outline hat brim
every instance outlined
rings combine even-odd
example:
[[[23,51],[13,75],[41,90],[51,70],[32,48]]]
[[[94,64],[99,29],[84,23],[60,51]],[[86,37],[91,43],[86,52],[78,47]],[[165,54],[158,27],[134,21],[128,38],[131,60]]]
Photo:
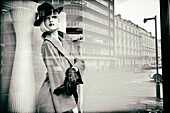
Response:
[[[44,18],[48,16],[48,15],[45,16],[38,19],[34,22],[34,26],[40,26],[40,25]],[[53,12],[57,12],[59,15],[63,9],[63,7],[59,7],[55,9],[53,9]],[[37,14],[38,14],[38,13],[37,12]]]

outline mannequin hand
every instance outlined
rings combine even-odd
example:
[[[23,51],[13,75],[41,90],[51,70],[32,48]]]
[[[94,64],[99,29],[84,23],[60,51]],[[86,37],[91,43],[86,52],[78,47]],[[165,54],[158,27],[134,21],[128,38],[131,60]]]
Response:
[[[55,89],[53,93],[57,95],[57,96],[64,92],[65,88],[64,84],[63,86],[62,84],[61,86]]]
[[[82,70],[85,70],[85,63],[83,59],[74,59],[74,63],[75,63],[73,66],[77,67]]]

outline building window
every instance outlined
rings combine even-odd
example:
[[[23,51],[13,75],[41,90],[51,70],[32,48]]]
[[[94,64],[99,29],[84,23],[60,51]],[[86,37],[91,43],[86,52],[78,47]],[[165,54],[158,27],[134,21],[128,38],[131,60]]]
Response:
[[[101,48],[99,48],[95,47],[94,50],[94,54],[101,54]]]
[[[88,53],[93,54],[93,48],[91,47],[84,47],[85,53],[87,53],[90,54]]]
[[[85,41],[89,42],[93,42],[93,36],[89,35],[86,35],[85,37]]]
[[[123,24],[121,24],[121,28],[123,29]]]

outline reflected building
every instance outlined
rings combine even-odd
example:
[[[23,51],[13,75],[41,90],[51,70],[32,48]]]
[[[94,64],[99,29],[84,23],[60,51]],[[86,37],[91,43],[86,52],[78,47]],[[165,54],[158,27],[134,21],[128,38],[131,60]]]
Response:
[[[52,4],[56,7],[59,6],[63,6],[64,8],[63,10],[66,14],[66,26],[67,32],[72,38],[76,42],[74,43],[77,47],[77,49],[81,54],[86,61],[86,71],[91,72],[96,72],[110,69],[114,67],[115,65],[115,57],[114,26],[114,0],[32,0],[39,3],[45,2],[44,1],[48,2]]]
[[[42,33],[38,28],[33,26],[36,16],[36,9],[38,5],[44,2],[50,3],[54,5],[62,5],[67,16],[66,19],[66,30],[73,39],[78,51],[82,55],[86,62],[86,70],[90,73],[110,69],[110,67],[114,65],[115,58],[114,49],[114,0],[93,0],[95,1],[89,0],[36,0],[26,1],[22,0],[18,1],[6,1],[4,0],[1,5],[1,30],[0,34],[1,38],[1,46],[4,47],[1,51],[1,68],[1,84],[3,84],[1,88],[1,111],[4,112],[34,112],[36,108],[36,95],[44,77],[46,72],[45,67],[42,61],[40,52],[41,45],[43,40],[40,37]],[[73,32],[69,31],[73,29]]]
[[[64,13],[65,11],[67,15],[67,27],[68,33],[69,33],[69,30],[73,28],[78,28],[81,32],[82,30],[82,34],[76,33],[78,34],[72,34],[68,34],[73,38],[73,40],[80,40],[75,43],[76,45],[77,43],[78,50],[86,61],[86,65],[87,69],[86,71],[91,72],[95,72],[100,71],[107,70],[113,67],[114,66],[115,58],[114,30],[114,1],[112,0],[61,0],[53,0],[53,4],[62,5],[63,5],[64,9]]]

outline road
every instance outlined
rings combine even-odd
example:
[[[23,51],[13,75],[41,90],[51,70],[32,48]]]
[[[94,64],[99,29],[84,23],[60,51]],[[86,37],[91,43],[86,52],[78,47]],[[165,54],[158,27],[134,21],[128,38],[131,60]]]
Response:
[[[155,97],[156,93],[156,83],[150,80],[148,75],[148,71],[141,73],[137,73],[126,71],[125,72],[121,71],[122,72],[111,73],[113,72],[103,73],[105,74],[88,75],[84,77],[84,81],[83,106],[83,111],[88,113],[91,112],[100,112],[105,111],[103,112],[110,111],[123,111],[136,109],[138,107],[141,100],[148,97]],[[161,92],[162,90],[162,84],[161,86]],[[161,93],[161,98],[162,96],[162,91]]]

